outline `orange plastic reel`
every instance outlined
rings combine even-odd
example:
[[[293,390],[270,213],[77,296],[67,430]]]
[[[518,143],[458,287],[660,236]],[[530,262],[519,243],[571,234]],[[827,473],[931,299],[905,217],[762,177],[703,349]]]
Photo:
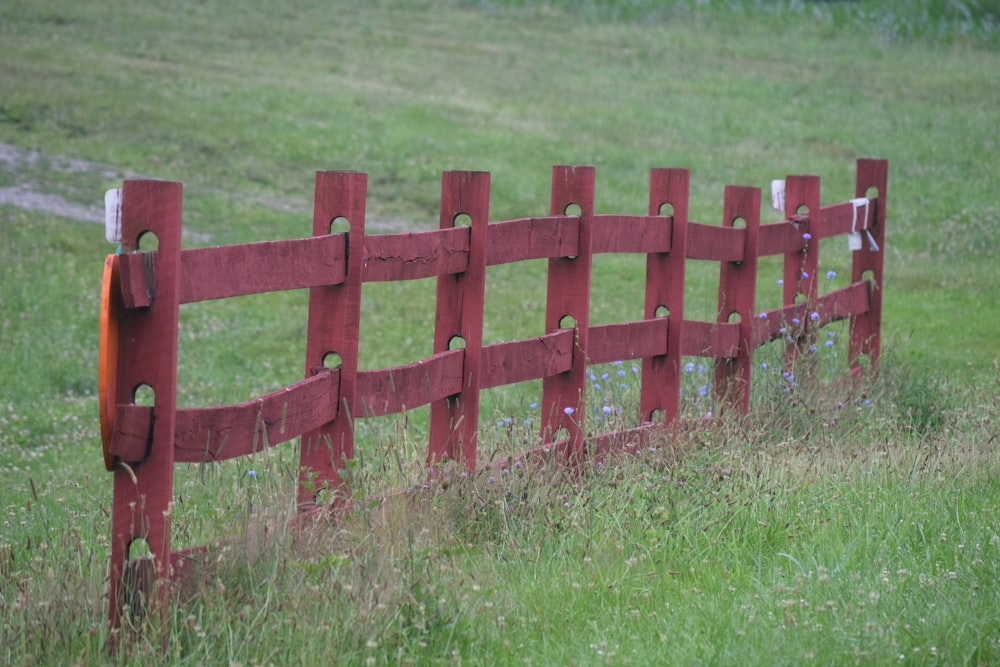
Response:
[[[122,310],[118,255],[108,255],[105,260],[101,296],[100,319],[98,385],[100,421],[104,460],[107,470],[112,471],[115,467],[115,462],[110,450],[111,440],[115,425],[117,392],[117,373],[120,314]]]

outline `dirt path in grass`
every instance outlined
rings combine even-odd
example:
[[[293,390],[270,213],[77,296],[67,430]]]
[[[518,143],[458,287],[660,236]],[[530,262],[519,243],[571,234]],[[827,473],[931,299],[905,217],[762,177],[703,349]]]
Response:
[[[85,222],[104,223],[103,198],[92,205],[87,205],[67,200],[60,195],[46,191],[33,182],[16,179],[14,185],[0,186],[0,204],[6,204]],[[28,150],[0,142],[0,170],[13,173],[33,171],[41,166],[57,173],[97,172],[108,178],[115,177],[117,173],[105,166],[81,160],[45,154],[34,150]]]
[[[34,181],[31,177],[19,178],[15,176],[13,185],[0,185],[0,205],[9,205],[28,210],[37,211],[82,222],[104,224],[103,192],[88,193],[88,197],[92,196],[93,204],[70,200]],[[58,178],[58,174],[94,173],[111,182],[119,182],[125,179],[143,177],[138,174],[118,171],[106,165],[85,160],[40,152],[0,142],[0,172],[32,174],[41,171],[49,172],[49,178]],[[307,205],[297,201],[283,200],[278,196],[250,196],[253,202],[271,210],[287,212],[307,212]],[[405,220],[367,217],[366,229],[381,232],[391,232],[414,227]],[[210,242],[210,235],[185,228],[185,238],[200,243]]]

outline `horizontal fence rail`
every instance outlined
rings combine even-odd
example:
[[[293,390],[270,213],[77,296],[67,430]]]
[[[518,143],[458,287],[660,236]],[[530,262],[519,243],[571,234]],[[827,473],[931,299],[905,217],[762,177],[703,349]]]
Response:
[[[849,319],[848,366],[852,373],[860,372],[864,355],[873,366],[879,358],[887,161],[862,158],[857,164],[855,199],[821,207],[818,176],[787,176],[783,222],[760,224],[760,189],[735,186],[725,188],[722,226],[688,221],[689,171],[680,168],[651,170],[648,215],[594,214],[594,168],[554,166],[549,215],[489,222],[490,175],[484,171],[443,173],[439,230],[411,233],[365,235],[366,174],[336,171],[316,173],[312,237],[196,249],[181,249],[181,184],[139,179],[123,183],[121,206],[122,253],[107,259],[102,307],[100,404],[105,463],[114,474],[110,620],[113,628],[121,623],[128,556],[135,540],[145,540],[152,554],[152,596],[161,604],[178,553],[169,548],[174,463],[223,461],[300,438],[300,505],[314,504],[316,487],[343,484],[339,473],[354,456],[354,421],[430,405],[428,465],[452,459],[473,470],[483,463],[477,459],[480,390],[531,380],[542,381],[541,423],[537,442],[570,463],[643,438],[678,417],[682,356],[711,358],[715,368],[714,392],[723,410],[748,410],[753,350],[775,339],[790,340],[785,352],[790,362],[815,340],[816,331],[830,322]],[[176,408],[179,305],[244,295],[309,288],[305,380],[236,405]],[[361,288],[363,283],[437,278],[437,300],[432,356],[392,368],[358,370]],[[487,266],[547,259],[545,323],[542,335],[491,344],[482,343]],[[582,419],[587,398],[586,366],[624,360],[642,361],[638,428],[616,433],[584,434]],[[603,253],[636,253],[646,255],[644,316],[642,320],[590,326],[589,310],[592,257]],[[705,260],[719,263],[718,317],[714,322],[684,319],[685,261]],[[820,239],[848,235],[854,243],[850,285],[819,295],[817,275]],[[759,313],[754,305],[759,258],[783,256],[783,306]],[[136,405],[136,390],[144,385],[152,390],[152,406]],[[140,251],[140,238],[151,232],[158,240],[157,250]],[[869,242],[855,243],[862,232]]]

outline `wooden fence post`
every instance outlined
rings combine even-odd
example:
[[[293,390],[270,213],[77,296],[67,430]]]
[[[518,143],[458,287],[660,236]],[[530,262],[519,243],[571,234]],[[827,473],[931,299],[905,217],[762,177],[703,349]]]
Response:
[[[812,221],[820,209],[820,180],[818,176],[806,175],[789,175],[786,179],[786,217],[791,218],[808,211],[808,217],[798,224],[803,240],[802,250],[786,253],[784,258],[783,295],[784,305],[803,304],[798,312],[799,322],[784,322],[793,337],[793,343],[786,347],[786,363],[790,368],[805,348],[814,343],[815,330],[809,318],[818,296],[817,274],[819,262],[819,242],[810,232]]]
[[[671,240],[669,253],[647,253],[644,318],[649,319],[660,316],[668,317],[666,355],[642,358],[640,402],[640,422],[652,422],[657,411],[661,412],[660,422],[669,423],[678,416],[681,378],[681,348],[684,307],[685,273],[688,205],[690,175],[688,169],[662,168],[650,171],[649,215],[663,215],[663,206],[672,206],[672,218],[670,228]]]
[[[475,471],[480,387],[480,364],[482,347],[490,185],[490,174],[486,172],[453,171],[442,174],[442,193],[440,211],[440,229],[452,229],[460,216],[468,216],[471,225],[469,245],[468,268],[461,273],[440,275],[437,281],[436,314],[433,350],[435,354],[449,350],[453,343],[460,339],[464,347],[462,390],[459,394],[432,402],[430,411],[428,467],[448,458],[459,460],[468,469]]]
[[[155,249],[145,253],[145,268],[149,281],[150,301],[147,307],[122,309],[120,316],[115,406],[135,403],[137,390],[146,386],[153,393],[151,426],[146,454],[142,461],[129,463],[118,461],[114,464],[109,618],[112,629],[120,628],[126,602],[125,596],[148,594],[148,602],[154,613],[166,614],[169,596],[171,525],[176,407],[177,356],[181,238],[182,183],[152,180],[129,180],[124,182],[122,192],[122,252],[127,253],[141,252],[140,241],[147,246],[155,235]],[[131,547],[139,540],[145,540],[152,557],[152,573],[147,570],[147,562],[137,562],[126,569]],[[130,278],[123,274],[123,283]],[[133,597],[132,604],[141,603]]]
[[[313,236],[329,235],[337,219],[346,219],[349,225],[346,247],[346,278],[343,283],[310,288],[306,354],[306,377],[322,372],[325,366],[339,364],[340,372],[339,402],[336,418],[301,439],[298,501],[303,509],[316,502],[318,493],[324,489],[337,489],[347,481],[341,473],[353,456],[353,412],[357,376],[361,296],[364,261],[365,214],[367,174],[344,171],[318,171],[315,180]]]
[[[751,187],[725,186],[723,227],[735,227],[736,220],[743,220],[745,235],[742,262],[725,261],[720,263],[718,310],[717,322],[730,322],[735,315],[739,322],[739,346],[736,357],[715,359],[715,393],[721,407],[725,403],[745,414],[749,411],[753,352],[753,336],[757,277],[760,216],[760,189]]]
[[[867,197],[870,189],[876,189],[873,214],[870,218],[870,239],[865,239],[860,250],[853,252],[852,271],[852,283],[868,279],[870,306],[868,313],[850,318],[850,337],[848,361],[852,374],[856,375],[861,372],[860,360],[861,354],[868,354],[871,370],[877,370],[880,353],[880,336],[883,292],[884,253],[888,170],[888,161],[879,159],[858,159],[855,197]]]
[[[584,429],[586,374],[592,256],[592,225],[593,219],[595,168],[587,166],[554,166],[552,172],[551,215],[566,215],[573,205],[579,208],[577,255],[550,259],[548,265],[547,294],[545,329],[546,333],[570,326],[576,327],[576,337],[572,367],[569,371],[543,379],[541,426],[541,442],[550,442],[559,430],[564,429],[568,435],[568,445],[564,454],[567,459],[578,461],[582,459],[584,447]]]

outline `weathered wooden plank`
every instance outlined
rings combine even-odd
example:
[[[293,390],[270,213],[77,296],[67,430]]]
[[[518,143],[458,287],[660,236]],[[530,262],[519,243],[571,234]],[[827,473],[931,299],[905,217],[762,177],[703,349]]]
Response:
[[[175,462],[216,462],[251,453],[292,439],[333,419],[337,412],[339,369],[324,369],[315,376],[257,398],[238,404],[200,408],[184,408],[176,411]],[[131,463],[141,462],[146,457],[153,421],[153,408],[121,403],[117,408],[117,418],[111,444],[111,453],[120,460]]]
[[[808,318],[815,327],[821,327],[832,322],[850,317],[863,315],[870,310],[870,294],[868,284],[862,281],[827,293],[818,297],[815,307],[810,311],[807,303],[803,302],[759,313],[754,321],[752,344],[755,348],[783,336],[794,334]],[[812,320],[812,312],[816,312],[816,319]]]
[[[689,222],[686,257],[692,259],[736,262],[743,260],[745,230],[743,228],[725,227]]]
[[[802,233],[795,224],[787,220],[779,222],[761,225],[759,231],[759,256],[766,256],[784,254],[801,251],[804,244]]]
[[[244,295],[339,284],[343,282],[346,268],[345,236],[339,233],[313,237],[183,250],[181,258],[181,302],[186,303]]]
[[[815,238],[822,238],[839,235],[846,234],[852,231],[861,231],[871,228],[876,211],[874,200],[870,200],[867,207],[862,204],[858,209],[855,216],[855,208],[852,202],[848,201],[822,207],[819,211],[813,224],[813,234]]]
[[[411,280],[463,272],[467,269],[470,238],[470,228],[461,226],[453,228],[411,233],[368,235],[364,241],[364,265],[363,278],[364,282]]]
[[[256,452],[292,439],[333,420],[338,412],[340,369],[323,369],[312,377],[252,400],[233,405],[204,408],[179,409],[175,449],[175,460],[181,462],[208,462],[221,461]]]
[[[146,252],[123,253],[118,256],[118,260],[122,303],[125,309],[147,308],[151,305],[153,297],[153,286],[155,282],[155,268],[158,251]]]
[[[343,282],[346,265],[345,241],[342,233],[306,238],[188,249],[181,252],[180,303],[188,303],[253,294],[339,284]],[[149,253],[131,253],[122,255],[122,296],[127,308],[148,307],[154,292],[157,251]]]
[[[587,353],[589,362],[594,364],[664,355],[667,351],[668,318],[662,317],[647,320],[592,326],[590,330],[589,346]]]
[[[133,464],[145,460],[151,440],[152,414],[152,408],[148,406],[140,406],[132,404],[119,404],[114,407],[116,415],[113,426],[109,448],[109,453],[114,460]]]
[[[456,349],[431,356],[427,359],[387,369],[358,371],[354,413],[358,417],[368,417],[399,413],[457,393],[461,390],[464,350]]]
[[[594,216],[593,241],[593,253],[667,253],[671,250],[672,228],[672,218],[668,216],[653,216],[617,215],[602,214]]]
[[[525,218],[497,222],[489,224],[487,262],[490,266],[532,259],[542,259],[573,256],[577,253],[579,244],[579,217],[557,216]]]
[[[682,355],[721,358],[732,358],[738,354],[740,335],[740,322],[709,322],[694,320],[685,320],[682,335]]]
[[[482,361],[481,388],[501,386],[527,380],[543,378],[567,371],[571,368],[575,333],[573,329],[562,329],[539,337],[514,341],[497,343],[485,346],[482,351]]]

